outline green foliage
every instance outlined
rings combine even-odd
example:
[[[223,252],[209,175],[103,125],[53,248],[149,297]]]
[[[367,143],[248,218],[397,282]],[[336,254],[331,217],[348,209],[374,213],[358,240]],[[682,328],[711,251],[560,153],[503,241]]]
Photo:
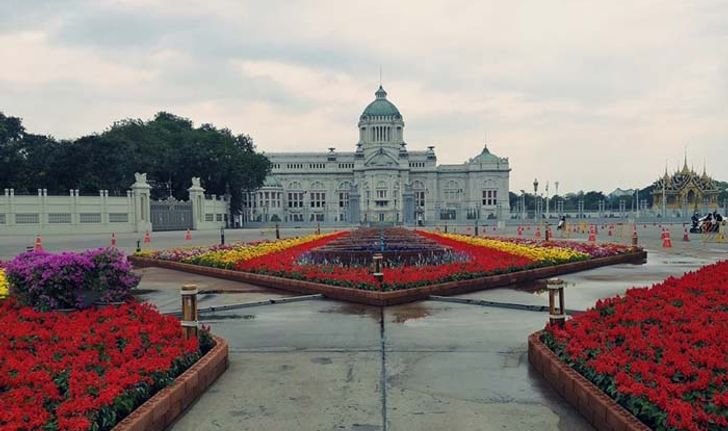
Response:
[[[2,187],[14,188],[18,194],[33,193],[39,188],[46,188],[50,194],[67,194],[69,189],[79,189],[81,193],[94,194],[101,189],[109,190],[110,195],[124,195],[134,181],[133,172],[147,172],[154,199],[170,196],[186,201],[191,178],[200,177],[207,193],[221,195],[230,193],[233,212],[241,208],[241,191],[258,189],[270,169],[270,163],[264,155],[257,153],[251,137],[244,134],[235,135],[228,129],[219,129],[210,124],[203,124],[196,128],[190,120],[161,111],[151,120],[128,119],[116,122],[104,132],[66,141],[59,141],[49,136],[34,135],[26,132],[20,118],[6,116],[0,113],[0,170],[3,174]]]

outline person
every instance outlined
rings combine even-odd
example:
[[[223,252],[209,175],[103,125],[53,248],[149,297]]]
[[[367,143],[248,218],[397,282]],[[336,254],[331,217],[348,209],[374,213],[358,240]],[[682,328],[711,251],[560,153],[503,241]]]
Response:
[[[557,227],[557,230],[563,230],[565,227],[566,221],[565,216],[562,215],[559,220]]]
[[[691,223],[692,223],[690,231],[692,233],[699,233],[700,231],[699,225],[700,219],[700,215],[696,212],[692,215],[691,219]]]
[[[711,232],[713,231],[713,220],[712,213],[708,212],[706,216],[701,219],[702,223],[702,229],[704,233]]]

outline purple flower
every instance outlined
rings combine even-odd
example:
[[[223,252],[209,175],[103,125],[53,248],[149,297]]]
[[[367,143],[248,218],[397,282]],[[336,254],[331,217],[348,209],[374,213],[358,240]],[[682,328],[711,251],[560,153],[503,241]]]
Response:
[[[20,254],[6,264],[6,274],[10,287],[10,292],[21,302],[41,310],[49,310],[59,308],[86,308],[96,301],[122,301],[130,298],[130,290],[138,285],[140,278],[131,271],[131,266],[122,252],[111,248],[84,251],[80,253],[66,252],[54,254],[43,251],[33,251]]]

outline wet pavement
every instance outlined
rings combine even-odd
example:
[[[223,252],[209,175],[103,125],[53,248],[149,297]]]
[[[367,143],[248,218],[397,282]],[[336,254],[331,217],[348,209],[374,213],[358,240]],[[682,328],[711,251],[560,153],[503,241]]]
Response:
[[[590,425],[527,366],[527,336],[545,325],[546,313],[431,300],[385,308],[373,307],[314,298],[306,301],[257,306],[203,314],[200,320],[230,342],[230,369],[170,428],[175,431],[238,430],[481,430],[594,430]],[[649,251],[646,265],[615,265],[563,276],[568,285],[565,294],[567,308],[582,310],[594,304],[597,299],[622,293],[630,287],[651,285],[671,275],[678,275],[717,260],[728,259],[728,244],[704,244],[694,235],[689,242],[681,242],[681,228],[673,228],[673,248],[662,249],[659,227],[640,228],[640,241]],[[138,298],[154,303],[165,313],[180,310],[179,287],[184,284],[197,284],[201,291],[199,307],[260,301],[265,299],[291,297],[288,293],[240,283],[157,268],[144,268]],[[543,306],[548,301],[541,282],[471,293],[460,297]],[[51,241],[49,248],[83,248],[104,238],[89,238],[70,241],[66,247],[61,239]],[[155,246],[169,246],[186,243],[170,233],[155,236]],[[241,231],[227,237],[249,240],[272,236],[272,232]],[[609,238],[601,230],[599,239],[629,243],[627,234]],[[16,245],[0,244],[0,256],[6,257]],[[215,236],[208,234],[195,235],[196,241],[215,242]],[[123,239],[125,248],[132,246],[132,236]],[[498,233],[516,235],[513,228]],[[291,230],[283,235],[305,233]],[[571,239],[586,240],[586,234]]]
[[[318,299],[299,302],[258,306],[204,314],[201,321],[230,342],[230,369],[170,428],[175,431],[234,430],[434,430],[451,429],[474,430],[594,430],[589,424],[527,365],[527,336],[543,327],[547,319],[546,313],[432,300],[384,308]],[[662,249],[658,229],[647,229],[639,236],[649,253],[646,265],[621,264],[562,276],[567,283],[566,308],[582,310],[594,304],[597,299],[623,293],[632,286],[645,286],[728,257],[728,245],[673,240],[673,249]],[[147,268],[140,287],[148,291],[139,297],[159,305],[165,312],[179,309],[179,285],[193,282],[208,293],[201,297],[200,307],[287,297],[287,293],[238,283],[155,268]],[[548,301],[541,281],[528,284],[471,293],[459,297],[542,306]]]

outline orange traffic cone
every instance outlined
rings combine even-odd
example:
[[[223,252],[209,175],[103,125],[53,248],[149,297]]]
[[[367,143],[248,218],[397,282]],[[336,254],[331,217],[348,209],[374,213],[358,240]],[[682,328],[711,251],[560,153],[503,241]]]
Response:
[[[115,248],[117,244],[115,236],[115,233],[112,233],[110,244],[111,247],[114,248]]]
[[[663,248],[671,248],[672,246],[670,235],[670,231],[667,229],[666,228],[663,232]]]
[[[35,240],[34,249],[34,251],[42,251],[43,249],[41,237],[38,235]]]
[[[597,232],[596,226],[594,226],[590,229],[589,233],[588,242],[594,243],[595,241],[596,243],[596,230]]]
[[[151,236],[149,231],[147,230],[144,236],[143,242],[146,243],[151,243]]]
[[[685,226],[684,231],[683,241],[688,242],[689,242],[689,238],[687,226],[686,228]]]
[[[190,229],[187,229],[184,239],[188,241],[192,239],[192,237]]]

